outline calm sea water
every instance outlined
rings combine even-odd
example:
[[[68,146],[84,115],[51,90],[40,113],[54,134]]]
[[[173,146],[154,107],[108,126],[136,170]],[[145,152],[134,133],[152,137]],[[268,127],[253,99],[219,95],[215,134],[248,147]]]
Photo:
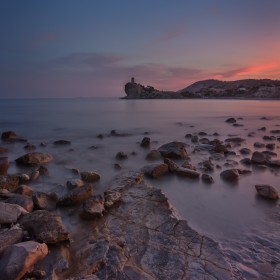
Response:
[[[27,138],[29,143],[37,145],[37,150],[54,154],[55,158],[54,162],[48,165],[50,172],[51,178],[39,182],[33,187],[39,190],[64,192],[66,181],[72,176],[66,168],[71,167],[78,168],[82,171],[94,170],[101,174],[101,180],[96,187],[96,192],[102,192],[106,187],[108,183],[119,171],[114,169],[115,155],[119,150],[128,153],[128,159],[120,163],[124,170],[138,170],[148,163],[145,157],[149,150],[141,148],[139,144],[147,131],[152,141],[151,149],[156,148],[165,143],[176,140],[186,142],[188,146],[188,151],[191,155],[191,162],[195,165],[202,160],[208,159],[208,152],[192,153],[195,146],[183,137],[188,133],[194,134],[202,131],[207,133],[209,139],[214,139],[213,133],[218,132],[222,141],[230,135],[237,135],[246,138],[246,143],[241,146],[253,149],[254,141],[262,141],[262,135],[269,135],[269,130],[280,128],[280,101],[205,100],[157,100],[81,99],[41,99],[39,100],[0,100],[0,131],[13,130],[20,136]],[[216,182],[212,185],[206,185],[200,181],[192,181],[171,176],[155,180],[148,180],[150,184],[162,189],[181,217],[188,220],[190,224],[200,232],[222,240],[228,237],[238,238],[242,234],[257,230],[268,231],[274,227],[274,223],[266,223],[269,213],[277,208],[276,204],[258,198],[255,193],[255,184],[260,183],[271,184],[280,191],[279,176],[279,170],[262,170],[254,168],[252,175],[242,176],[236,185],[230,185],[220,180],[220,170],[211,174]],[[21,171],[12,161],[25,153],[24,143],[7,144],[1,143],[10,149],[8,155],[11,162],[10,173]],[[71,140],[71,147],[54,147],[53,141],[60,139]],[[224,121],[229,117],[242,117],[237,121],[245,126],[239,127],[234,127]],[[121,133],[126,133],[130,135],[123,137],[109,137],[109,132],[114,129]],[[240,147],[235,147],[236,157],[228,158],[238,162],[242,157],[239,152]],[[47,147],[38,147],[41,142],[47,142]],[[255,137],[246,137],[251,132],[255,132]],[[216,162],[223,166],[226,159]],[[257,130],[265,125],[267,131]],[[103,139],[96,137],[100,133],[104,135]],[[279,142],[275,152],[280,153]],[[260,119],[265,116],[268,120]],[[97,149],[90,149],[93,145]],[[136,155],[130,154],[136,151]]]

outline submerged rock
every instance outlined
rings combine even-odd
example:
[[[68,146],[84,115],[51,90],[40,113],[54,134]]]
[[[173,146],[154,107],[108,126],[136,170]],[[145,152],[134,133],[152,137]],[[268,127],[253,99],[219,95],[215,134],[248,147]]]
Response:
[[[6,131],[2,133],[1,138],[2,140],[7,141],[16,140],[17,136],[17,134],[13,131]]]
[[[238,121],[234,118],[229,118],[224,122],[231,123],[235,123]]]
[[[207,184],[211,184],[214,183],[214,179],[208,174],[202,174],[201,178],[203,182]]]
[[[57,140],[52,143],[56,146],[61,146],[70,145],[71,143],[71,141],[67,140]]]
[[[175,142],[172,142],[165,144],[158,148],[158,150],[161,154],[163,157],[172,158],[183,159],[187,158],[188,155],[186,149],[185,150],[186,144],[182,142],[178,142],[174,141]]]
[[[175,170],[175,172],[178,176],[183,177],[185,177],[193,179],[198,179],[200,177],[200,173],[196,171],[186,168],[182,167],[179,167],[179,168]]]
[[[42,243],[42,244],[32,241],[24,242],[12,245],[9,249],[6,250],[3,255],[0,262],[0,271],[1,279],[13,279],[17,280],[21,279],[25,274],[33,269],[34,264],[45,258],[48,253],[48,248],[46,244]]]
[[[175,216],[164,194],[158,189],[141,184],[137,185],[137,177],[140,182],[142,177],[136,174],[130,179],[124,174],[116,179],[109,191],[119,193],[122,198],[118,206],[109,209],[105,215],[94,222],[89,232],[91,242],[81,240],[77,253],[79,261],[75,263],[75,271],[76,279],[126,279],[212,279],[226,280],[232,279],[231,269],[217,243],[210,239],[199,234],[190,227],[186,221],[180,220]]]
[[[152,161],[156,160],[160,160],[162,158],[161,153],[157,150],[152,150],[147,154],[146,159]]]
[[[140,145],[143,147],[149,147],[151,142],[151,141],[150,137],[144,137],[142,140]]]
[[[256,190],[259,195],[263,197],[268,199],[275,200],[279,199],[279,195],[276,189],[273,187],[269,185],[255,185]]]
[[[128,157],[126,153],[122,152],[118,152],[116,155],[116,159],[121,160],[127,159],[127,157]]]
[[[53,156],[49,154],[37,152],[33,152],[26,154],[16,159],[16,163],[26,165],[39,165],[47,163],[52,160],[53,160]]]
[[[46,210],[37,210],[32,213],[25,215],[20,221],[21,226],[28,231],[30,235],[34,237],[38,242],[43,242],[49,244],[55,244],[64,241],[69,240],[69,234],[63,224],[61,218],[58,214],[54,212],[50,212]]]

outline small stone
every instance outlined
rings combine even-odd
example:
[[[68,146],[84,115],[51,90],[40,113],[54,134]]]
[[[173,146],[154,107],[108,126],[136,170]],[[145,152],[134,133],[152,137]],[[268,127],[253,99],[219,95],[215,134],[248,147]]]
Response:
[[[157,178],[162,176],[168,173],[168,165],[164,163],[161,163],[157,164],[153,164],[147,165],[142,168],[142,170],[146,176],[153,178]]]
[[[52,143],[56,146],[61,146],[70,145],[71,143],[71,141],[65,140],[57,140]]]
[[[233,182],[238,180],[239,178],[239,173],[237,169],[228,169],[221,172],[220,176],[223,180]]]
[[[233,138],[228,138],[225,140],[226,142],[241,143],[245,141],[245,139],[240,137],[231,137]]]
[[[280,134],[280,130],[271,130],[270,133],[273,134]]]
[[[87,183],[99,181],[100,179],[100,175],[98,173],[94,172],[81,172],[81,179],[85,182],[89,182]]]
[[[244,158],[240,160],[240,164],[241,163],[244,165],[251,165],[251,160],[248,158]]]
[[[242,148],[239,152],[243,155],[248,155],[252,153],[252,151],[250,149],[246,148]]]
[[[234,118],[229,118],[224,122],[231,123],[236,123],[236,119]]]
[[[30,151],[36,150],[36,146],[33,144],[27,143],[24,147],[25,150]]]
[[[128,157],[126,153],[122,152],[118,152],[116,155],[116,159],[121,160],[127,159],[127,157]]]
[[[265,144],[259,142],[255,142],[254,145],[255,148],[264,148],[265,146]]]
[[[33,189],[30,187],[26,185],[21,185],[17,187],[14,191],[14,193],[17,193],[23,195],[29,196],[33,193]]]
[[[161,153],[157,150],[152,150],[147,154],[146,159],[151,161],[156,160],[160,160],[162,158]]]
[[[143,147],[149,147],[150,145],[151,139],[148,137],[144,137],[142,140],[140,145]]]
[[[173,173],[179,166],[174,162],[171,160],[167,158],[164,158],[164,163],[168,165],[168,168],[169,172]]]
[[[181,177],[185,177],[193,179],[198,179],[200,177],[200,173],[196,171],[189,169],[181,167],[179,167],[179,168],[175,170],[175,172],[177,175]]]
[[[199,138],[198,137],[197,135],[193,135],[191,138],[191,142],[193,143],[197,143]]]
[[[273,187],[269,185],[255,185],[256,190],[259,195],[263,197],[268,199],[275,200],[279,199],[279,195],[276,189]]]
[[[96,195],[84,201],[80,209],[80,217],[84,219],[93,219],[97,217],[97,218],[103,216],[103,214],[105,210],[105,202],[104,198],[100,195]]]
[[[115,169],[118,170],[122,169],[121,165],[117,163],[115,163],[114,166]]]
[[[48,167],[42,166],[41,165],[38,169],[40,176],[49,176],[49,172],[47,168]]]
[[[266,145],[266,149],[273,150],[275,149],[275,143],[270,143]]]
[[[73,188],[78,188],[84,185],[84,184],[83,180],[79,179],[71,179],[73,180],[68,180],[66,183],[67,188],[70,190],[75,189]]]
[[[271,141],[275,141],[276,139],[276,137],[274,136],[269,136],[265,135],[264,137],[263,135],[263,140]]]
[[[32,197],[34,205],[37,209],[43,210],[47,210],[51,211],[56,209],[56,207],[58,199],[57,195],[54,193],[46,194],[48,193],[40,192],[35,192],[37,193],[33,193]]]
[[[202,174],[201,178],[203,182],[207,184],[211,184],[214,183],[214,180],[210,175],[206,174]]]
[[[40,174],[40,172],[38,171],[33,171],[30,175],[30,181],[35,181],[39,180]]]
[[[256,151],[252,154],[251,161],[251,163],[256,164],[266,164],[268,160],[267,156],[264,154],[260,152]]]
[[[266,127],[262,127],[257,130],[261,131],[266,131]]]

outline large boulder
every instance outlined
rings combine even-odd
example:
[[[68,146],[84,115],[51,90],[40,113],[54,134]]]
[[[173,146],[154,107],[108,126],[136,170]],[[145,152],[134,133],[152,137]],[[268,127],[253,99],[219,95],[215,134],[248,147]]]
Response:
[[[18,219],[21,215],[25,215],[28,213],[25,209],[20,206],[15,204],[11,204],[2,202],[0,202],[0,225],[3,224],[11,224],[16,223]]]
[[[164,158],[172,158],[183,159],[187,158],[188,155],[186,149],[185,150],[186,144],[182,142],[179,142],[175,141],[163,145],[158,148],[158,150]]]
[[[220,173],[220,177],[224,180],[226,181],[233,182],[237,181],[239,178],[239,173],[237,169],[228,169],[226,170],[225,170]]]
[[[14,280],[20,280],[25,274],[33,269],[34,264],[45,258],[48,253],[48,248],[46,244],[42,244],[32,241],[24,242],[12,245],[10,248],[5,251],[1,259],[0,264],[0,271],[1,279]]]
[[[49,154],[45,153],[35,152],[30,152],[32,153],[28,153],[16,159],[16,163],[26,165],[41,165],[47,163],[52,160],[53,160],[53,156]]]
[[[53,244],[61,242],[69,239],[69,234],[66,229],[62,222],[61,218],[58,214],[54,212],[50,212],[46,210],[37,210],[32,213],[25,215],[20,221],[22,228],[28,231],[30,235],[34,237],[38,242],[43,242],[49,244]]]
[[[255,185],[256,190],[259,196],[260,195],[262,197],[273,200],[275,200],[279,199],[279,195],[276,189],[273,187],[269,185]]]

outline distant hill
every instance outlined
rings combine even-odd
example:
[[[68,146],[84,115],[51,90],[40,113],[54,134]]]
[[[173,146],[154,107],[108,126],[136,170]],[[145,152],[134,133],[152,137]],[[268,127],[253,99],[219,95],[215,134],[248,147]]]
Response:
[[[205,80],[196,82],[189,86],[179,91],[160,91],[150,86],[146,87],[140,84],[135,83],[133,80],[125,85],[126,99],[163,99],[205,98],[203,99],[227,98],[232,99],[236,98],[245,99],[280,99],[280,80],[260,79],[249,79],[233,81],[221,81],[212,79],[210,80]]]

